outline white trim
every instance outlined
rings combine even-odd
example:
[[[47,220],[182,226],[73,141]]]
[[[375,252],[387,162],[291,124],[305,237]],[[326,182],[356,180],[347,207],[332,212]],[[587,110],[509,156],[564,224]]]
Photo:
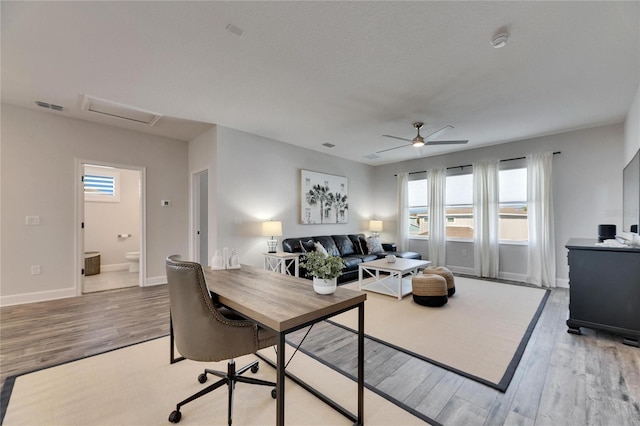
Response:
[[[455,273],[459,273],[462,274],[471,275],[475,276],[475,269],[473,268],[462,267],[458,266],[448,265],[446,266],[451,272]]]
[[[151,286],[158,285],[167,284],[167,280],[166,276],[160,276],[158,277],[150,277],[146,279],[144,286]]]
[[[199,214],[197,207],[199,207],[199,195],[197,195],[195,190],[199,188],[199,175],[204,172],[207,172],[207,177],[209,174],[209,167],[205,167],[200,169],[197,169],[191,172],[190,199],[190,224],[189,245],[190,249],[189,258],[194,260],[205,266],[209,265],[209,259],[199,259],[199,242],[196,236]],[[207,205],[207,210],[210,208]],[[211,253],[208,253],[210,258]]]
[[[507,272],[503,272],[499,271],[498,278],[501,279],[526,283],[526,275],[524,274],[513,273]]]
[[[0,307],[16,305],[46,301],[58,299],[68,298],[76,296],[76,290],[73,286],[72,288],[63,289],[29,293],[17,294],[16,295],[0,296]]]
[[[100,265],[100,272],[106,272],[123,271],[128,270],[130,265],[129,263],[122,263],[118,264]]]

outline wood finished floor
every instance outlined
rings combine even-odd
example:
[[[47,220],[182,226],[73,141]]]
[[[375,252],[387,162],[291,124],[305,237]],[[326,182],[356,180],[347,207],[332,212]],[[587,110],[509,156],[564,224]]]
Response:
[[[640,425],[640,350],[622,344],[619,337],[586,329],[583,336],[568,335],[564,322],[567,314],[568,294],[567,289],[553,289],[513,379],[505,394],[372,341],[366,341],[366,381],[443,425],[612,425]],[[0,308],[0,375],[3,384],[8,376],[67,361],[168,334],[168,295],[166,285],[142,288],[136,287],[90,294],[68,299]],[[354,370],[355,342],[352,334],[328,323],[315,327],[305,342],[306,349],[320,354],[327,360],[348,371]],[[300,339],[304,329],[290,337]]]

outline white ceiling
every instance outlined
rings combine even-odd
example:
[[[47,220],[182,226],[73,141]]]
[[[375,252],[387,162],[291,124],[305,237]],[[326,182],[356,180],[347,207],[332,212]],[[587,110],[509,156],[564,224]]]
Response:
[[[368,164],[375,165],[521,139],[568,130],[624,121],[638,87],[640,75],[640,2],[527,2],[523,1],[419,2],[15,2],[1,1],[2,102],[40,110],[35,100],[64,106],[64,111],[50,113],[119,125],[123,120],[97,117],[79,108],[84,94],[164,115],[154,127],[128,123],[121,126],[189,141],[214,123]],[[456,126],[439,139],[469,139],[468,145],[399,148],[371,161],[364,156],[404,143],[381,135],[386,134],[414,138],[413,121],[425,121],[423,136],[448,124]],[[511,34],[507,46],[495,50],[489,43],[493,35],[505,29]],[[229,23],[245,31],[240,38],[226,29]],[[335,144],[334,148],[322,147],[323,142]]]

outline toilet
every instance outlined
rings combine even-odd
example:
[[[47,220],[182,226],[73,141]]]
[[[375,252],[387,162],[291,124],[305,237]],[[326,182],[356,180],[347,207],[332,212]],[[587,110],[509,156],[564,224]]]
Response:
[[[132,252],[127,252],[125,253],[125,257],[130,263],[129,268],[129,272],[139,272],[139,262],[140,252],[138,251],[134,251]]]

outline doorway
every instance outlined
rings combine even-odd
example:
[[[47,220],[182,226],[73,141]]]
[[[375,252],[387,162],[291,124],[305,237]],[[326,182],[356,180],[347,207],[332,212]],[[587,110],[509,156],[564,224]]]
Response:
[[[80,294],[88,293],[143,285],[145,252],[144,247],[144,169],[129,166],[109,164],[93,161],[83,161],[78,165],[81,176],[81,187],[78,192],[81,227],[78,251],[81,259],[80,282]]]
[[[204,266],[207,266],[209,257],[208,252],[208,236],[209,232],[208,227],[208,169],[194,173],[192,176],[193,223],[192,230],[193,242],[192,251],[194,261],[200,263]]]

